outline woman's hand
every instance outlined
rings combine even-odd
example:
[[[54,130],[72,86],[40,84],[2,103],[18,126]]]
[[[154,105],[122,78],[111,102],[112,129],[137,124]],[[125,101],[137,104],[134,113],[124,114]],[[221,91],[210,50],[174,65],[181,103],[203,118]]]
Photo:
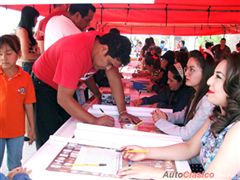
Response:
[[[18,167],[14,169],[9,172],[8,176],[9,180],[12,180],[15,175],[19,173],[28,174],[32,173],[31,172],[31,170],[27,170],[26,168]]]
[[[164,173],[162,169],[154,167],[143,165],[137,164],[135,165],[134,165],[120,169],[117,173],[117,175],[119,175],[121,177],[131,179],[129,178],[144,179],[159,179],[163,178],[163,175]]]
[[[123,159],[125,159],[133,161],[138,161],[146,159],[146,156],[149,151],[148,149],[140,146],[130,145],[132,146],[127,146],[122,148],[123,154]]]
[[[167,117],[166,113],[165,113],[159,109],[157,109],[151,113],[152,115],[152,116],[154,123],[158,121],[160,119],[166,119],[167,121]]]

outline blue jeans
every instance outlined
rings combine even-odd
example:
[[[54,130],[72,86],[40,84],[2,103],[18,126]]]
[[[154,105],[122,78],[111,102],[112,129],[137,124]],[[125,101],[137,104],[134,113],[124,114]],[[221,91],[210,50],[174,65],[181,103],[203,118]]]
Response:
[[[4,174],[0,172],[0,180],[8,180],[8,179]]]
[[[15,175],[14,176],[12,179],[13,180],[31,180],[31,179],[28,174],[22,173],[18,173]],[[8,177],[7,177],[3,174],[0,172],[0,180],[9,180]]]
[[[2,164],[5,148],[5,144],[7,148],[7,164],[9,171],[10,171],[15,168],[21,166],[22,153],[24,141],[24,136],[19,136],[21,137],[13,138],[0,138],[0,167]]]

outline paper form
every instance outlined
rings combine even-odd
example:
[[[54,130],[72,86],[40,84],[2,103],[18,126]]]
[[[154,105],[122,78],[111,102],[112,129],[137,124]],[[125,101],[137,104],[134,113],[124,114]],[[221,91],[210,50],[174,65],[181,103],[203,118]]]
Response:
[[[68,142],[54,159],[51,163],[47,168],[47,170],[54,171],[73,173],[79,173],[92,175],[103,176],[116,177],[117,172],[122,166],[122,157],[121,152],[115,151],[118,149],[98,146],[86,145],[72,142]],[[62,140],[57,138],[52,138],[52,140]],[[64,141],[67,139],[62,139]]]

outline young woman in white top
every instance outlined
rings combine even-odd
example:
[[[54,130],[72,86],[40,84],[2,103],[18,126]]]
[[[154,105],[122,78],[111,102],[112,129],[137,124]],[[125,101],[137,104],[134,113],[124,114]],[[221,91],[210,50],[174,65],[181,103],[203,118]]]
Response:
[[[153,119],[155,122],[155,126],[160,130],[167,134],[172,135],[181,136],[183,140],[188,140],[199,130],[206,120],[211,113],[213,108],[212,104],[208,102],[206,95],[208,89],[207,80],[213,73],[215,67],[215,63],[213,59],[209,56],[205,59],[200,51],[195,50],[190,52],[190,56],[187,65],[185,69],[186,85],[194,88],[195,92],[193,95],[192,99],[188,105],[181,111],[173,113],[165,113],[158,109],[152,113]]]

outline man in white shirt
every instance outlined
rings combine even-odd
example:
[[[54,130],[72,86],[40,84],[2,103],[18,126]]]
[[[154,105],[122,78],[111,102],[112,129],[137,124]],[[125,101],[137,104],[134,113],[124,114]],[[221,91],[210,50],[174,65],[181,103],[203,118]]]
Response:
[[[61,38],[70,35],[78,33],[80,33],[85,30],[85,29],[89,24],[93,18],[96,8],[91,4],[71,4],[68,11],[66,17],[65,15],[55,16],[51,18],[48,22],[45,31],[45,33],[44,50],[48,49],[51,45]]]
[[[67,13],[68,7],[68,5],[66,4],[53,4],[53,8],[54,8],[51,12],[50,14],[49,14],[43,19],[39,22],[38,28],[35,34],[35,39],[37,40],[39,48],[40,48],[40,50],[41,54],[44,50],[44,43],[45,29],[48,22],[51,18],[55,16],[59,16]]]

